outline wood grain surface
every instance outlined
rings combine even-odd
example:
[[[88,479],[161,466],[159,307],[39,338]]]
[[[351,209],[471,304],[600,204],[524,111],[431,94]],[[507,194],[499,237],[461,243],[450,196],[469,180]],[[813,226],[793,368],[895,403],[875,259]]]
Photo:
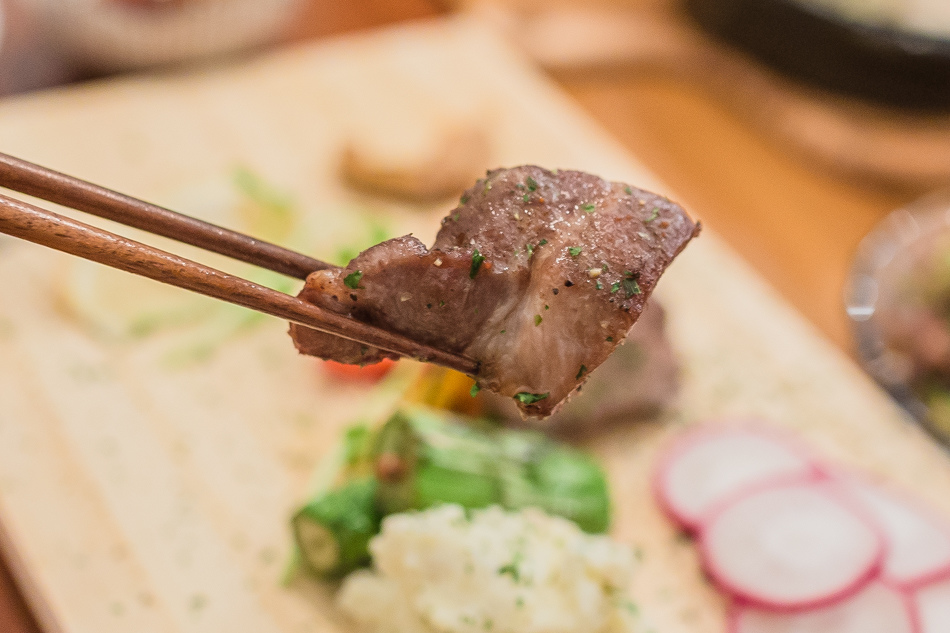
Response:
[[[444,6],[434,0],[355,0],[347,2],[325,2],[314,0],[308,2],[301,18],[295,22],[287,36],[287,41],[302,41],[370,28],[379,27],[407,20],[432,17],[444,12]],[[5,93],[19,90],[43,88],[66,81],[73,81],[77,78],[56,54],[50,44],[41,40],[41,30],[17,4],[3,1],[7,22],[7,35],[0,58],[0,88]],[[34,616],[27,607],[21,591],[14,583],[8,569],[9,562],[0,555],[0,630],[4,633],[38,633],[39,629]]]
[[[124,631],[347,631],[347,625],[332,608],[332,587],[300,579],[287,589],[277,583],[288,540],[285,518],[304,492],[310,471],[342,427],[356,418],[378,419],[396,396],[338,385],[293,351],[281,321],[252,319],[214,304],[197,323],[125,336],[105,336],[97,328],[106,308],[85,301],[80,280],[107,289],[97,295],[149,300],[153,286],[127,286],[126,278],[6,237],[0,244],[0,315],[4,323],[0,349],[0,515],[34,609],[47,630],[106,633]],[[388,220],[393,232],[431,236],[450,202],[417,207],[358,194],[341,183],[336,168],[349,130],[438,120],[450,113],[483,112],[494,164],[534,163],[576,167],[666,193],[670,190],[481,23],[461,20],[426,24],[288,50],[247,64],[179,76],[111,81],[0,104],[0,142],[13,154],[210,220],[233,211],[220,184],[237,162],[294,193],[299,223],[289,235],[323,258],[341,243],[366,205]],[[675,406],[661,418],[594,439],[589,445],[608,469],[615,509],[614,535],[647,553],[634,592],[646,619],[665,633],[716,633],[722,630],[724,602],[702,578],[695,550],[660,513],[650,497],[650,468],[670,437],[701,420],[759,416],[797,433],[823,457],[869,470],[917,492],[950,517],[950,462],[845,356],[820,337],[709,230],[678,259],[656,291],[669,313],[670,337],[684,365],[683,389]],[[90,142],[116,151],[87,152]]]
[[[921,190],[888,188],[874,183],[851,180],[817,166],[774,141],[764,139],[729,110],[696,89],[665,77],[631,77],[620,74],[561,79],[561,84],[649,169],[667,183],[683,202],[742,254],[782,295],[843,350],[851,346],[841,307],[841,287],[852,251],[865,231],[892,208],[917,196]],[[887,454],[855,427],[851,434],[835,441],[816,431],[812,436],[832,453],[850,459],[871,452],[877,470],[891,472],[905,460],[915,462],[918,452],[927,456],[906,475],[897,475],[909,484],[941,471],[941,457],[913,431],[901,427],[900,436],[909,434],[913,440],[899,440],[895,455]],[[301,22],[296,37],[303,38],[339,29],[352,30],[389,20],[435,14],[438,8],[431,3],[409,1],[333,3],[336,17]],[[826,392],[829,401],[812,400],[810,412],[824,420],[838,420],[853,415],[845,411],[850,403],[875,417],[896,415],[847,363],[836,360],[834,373],[843,368],[856,397],[842,404]],[[18,633],[36,630],[21,606],[22,600],[0,574],[0,631]],[[815,334],[792,318],[793,331],[804,334],[810,342],[805,351],[829,355],[825,345],[814,342]],[[935,483],[922,489],[933,500],[944,488],[942,473]],[[314,4],[312,16],[321,16],[331,3]],[[720,384],[715,390],[736,391],[736,385]],[[707,349],[708,363],[714,363],[717,350]],[[778,321],[784,326],[789,318],[782,308]],[[770,331],[781,337],[788,335],[776,328]],[[671,556],[690,557],[688,550]],[[763,405],[757,408],[769,411],[774,407]],[[744,358],[753,363],[762,359]]]
[[[10,574],[8,567],[9,563],[5,559],[0,567],[0,630],[11,633],[38,633],[40,630],[21,593]]]

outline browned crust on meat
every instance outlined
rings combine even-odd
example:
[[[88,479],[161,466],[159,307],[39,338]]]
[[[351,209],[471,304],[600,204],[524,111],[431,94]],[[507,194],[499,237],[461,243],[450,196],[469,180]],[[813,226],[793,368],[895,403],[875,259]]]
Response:
[[[489,172],[462,196],[459,206],[445,218],[432,250],[410,235],[368,248],[345,268],[312,273],[300,296],[318,305],[449,351],[466,354],[481,363],[480,385],[510,397],[520,394],[548,394],[541,399],[521,396],[517,406],[527,415],[546,416],[555,411],[628,334],[665,269],[700,229],[677,204],[662,196],[576,171],[551,172],[532,165]],[[376,362],[388,354],[293,326],[292,332],[299,351],[349,363]],[[351,287],[354,273],[360,277],[357,287]]]

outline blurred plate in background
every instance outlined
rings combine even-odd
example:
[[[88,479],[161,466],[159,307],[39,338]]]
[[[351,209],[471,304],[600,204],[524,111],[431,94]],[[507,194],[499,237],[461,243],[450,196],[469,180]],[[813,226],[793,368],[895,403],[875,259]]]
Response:
[[[942,111],[950,109],[950,6],[946,1],[863,0],[685,0],[689,12],[704,28],[749,52],[765,63],[791,76],[820,87],[890,106]]]
[[[75,66],[98,71],[125,70],[201,59],[255,47],[275,41],[303,6],[300,0],[18,0],[37,15],[50,36]]]
[[[858,353],[869,373],[937,437],[945,443],[950,443],[950,189],[936,192],[890,214],[863,240],[859,248],[846,289],[846,306],[853,328]]]

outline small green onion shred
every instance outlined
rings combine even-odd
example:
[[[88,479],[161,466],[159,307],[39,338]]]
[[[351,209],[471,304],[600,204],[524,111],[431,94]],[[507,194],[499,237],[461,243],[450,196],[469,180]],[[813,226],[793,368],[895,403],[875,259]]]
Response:
[[[352,289],[359,289],[359,284],[362,278],[363,274],[361,271],[358,270],[344,277],[344,284],[348,287]]]
[[[568,250],[570,254],[572,257],[576,257],[580,255],[582,253],[583,249],[582,247],[569,247]]]
[[[634,295],[641,294],[641,290],[636,279],[639,277],[639,273],[635,273],[625,269],[624,274],[625,278],[622,282],[622,287],[624,288],[627,299],[628,298]]]
[[[476,382],[477,383],[474,383],[470,390],[470,394],[474,399],[481,389],[480,385]]]
[[[482,264],[485,259],[485,257],[481,255],[478,249],[474,249],[472,257],[472,262],[469,275],[471,279],[474,279],[478,272]]]
[[[520,582],[520,576],[517,564],[513,563],[508,564],[503,566],[496,572],[500,575],[510,575],[514,582]]]
[[[520,392],[514,395],[514,399],[515,399],[523,404],[530,405],[547,398],[550,394],[549,392],[541,394],[537,394],[525,392]]]
[[[641,294],[641,290],[635,278],[625,278],[622,283],[625,293],[628,298],[634,295]]]

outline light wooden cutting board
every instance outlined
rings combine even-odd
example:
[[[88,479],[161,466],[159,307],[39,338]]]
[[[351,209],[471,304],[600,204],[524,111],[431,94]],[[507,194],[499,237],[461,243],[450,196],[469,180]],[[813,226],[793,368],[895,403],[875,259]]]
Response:
[[[305,490],[311,470],[343,424],[384,411],[387,397],[328,382],[312,360],[296,356],[282,323],[216,307],[196,323],[136,337],[103,338],[63,306],[81,284],[103,284],[135,304],[154,287],[129,284],[37,246],[0,237],[0,516],[3,546],[46,630],[74,633],[149,632],[297,633],[348,629],[332,608],[332,588],[301,579],[286,589],[277,583],[288,542],[286,518]],[[298,229],[284,241],[325,258],[378,223],[431,240],[450,201],[422,210],[361,196],[340,185],[337,170],[340,150],[349,132],[389,120],[418,123],[478,110],[488,119],[493,152],[490,166],[528,163],[582,169],[670,193],[536,72],[478,23],[463,20],[429,23],[287,51],[249,64],[179,76],[125,79],[30,96],[0,104],[0,150],[216,221],[236,223],[230,173],[241,164],[292,195]],[[684,386],[677,405],[663,420],[634,426],[591,443],[609,468],[617,510],[615,537],[641,548],[645,554],[634,592],[649,631],[713,633],[723,630],[724,603],[700,578],[695,550],[663,519],[650,499],[648,480],[655,453],[682,427],[710,418],[758,415],[798,433],[823,456],[868,469],[916,491],[950,518],[950,465],[944,453],[913,425],[852,363],[819,337],[710,232],[706,231],[673,266],[656,291],[669,309],[672,339],[684,363]],[[211,257],[204,260],[242,273],[247,270]]]

